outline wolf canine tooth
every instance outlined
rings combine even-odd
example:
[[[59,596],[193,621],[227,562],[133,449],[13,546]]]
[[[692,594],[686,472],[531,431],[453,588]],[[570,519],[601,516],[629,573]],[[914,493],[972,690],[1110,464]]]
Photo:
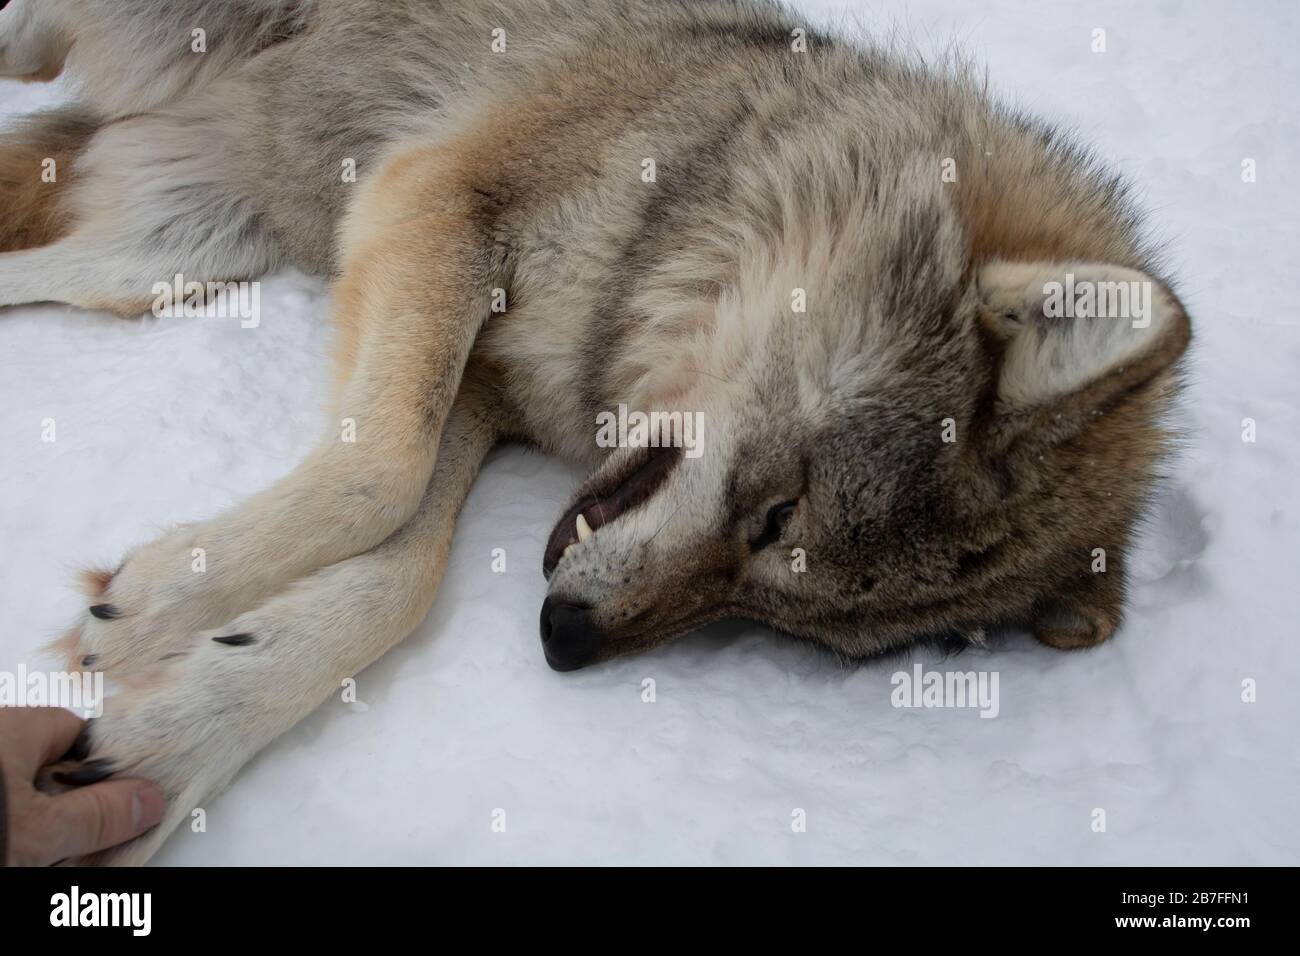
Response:
[[[579,542],[583,542],[587,540],[592,536],[593,532],[583,514],[579,513],[576,519],[576,528]]]

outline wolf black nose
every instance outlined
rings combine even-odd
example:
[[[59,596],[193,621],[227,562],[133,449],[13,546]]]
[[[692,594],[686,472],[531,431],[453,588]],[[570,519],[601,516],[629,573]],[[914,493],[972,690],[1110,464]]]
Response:
[[[570,671],[583,667],[596,657],[600,643],[600,633],[592,623],[590,609],[573,603],[556,601],[547,596],[541,610],[540,627],[545,656],[549,665],[557,671]]]

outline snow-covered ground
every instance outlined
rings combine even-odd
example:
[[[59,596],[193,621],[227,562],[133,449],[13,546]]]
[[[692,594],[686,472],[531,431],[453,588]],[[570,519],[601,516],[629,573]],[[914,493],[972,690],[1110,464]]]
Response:
[[[579,474],[572,468],[513,447],[495,452],[467,505],[437,607],[411,638],[358,678],[359,703],[330,702],[259,756],[207,810],[207,832],[179,831],[156,859],[162,863],[1295,863],[1299,861],[1300,639],[1294,596],[1300,584],[1300,317],[1297,313],[1300,141],[1294,98],[1300,87],[1300,7],[1291,2],[958,0],[853,3],[805,2],[812,17],[847,11],[877,31],[895,26],[933,48],[953,38],[986,63],[995,86],[1044,115],[1074,125],[1141,184],[1155,224],[1167,238],[1197,330],[1187,414],[1190,442],[1139,559],[1128,621],[1115,640],[1090,653],[1060,654],[1016,634],[990,652],[914,655],[927,668],[997,671],[1000,713],[893,708],[891,676],[913,662],[891,659],[845,672],[825,657],[754,626],[723,626],[645,656],[562,676],[546,668],[537,634],[543,541]],[[108,563],[170,523],[211,515],[286,473],[309,445],[328,374],[326,304],[320,281],[283,273],[263,283],[262,324],[253,335],[229,321],[121,320],[53,304],[0,312],[0,671],[41,664],[38,649],[84,608],[70,581],[78,563]],[[52,103],[58,89],[2,84],[0,115]],[[491,573],[492,549],[506,549],[507,573]],[[1094,28],[1106,29],[1106,53],[1092,52]],[[42,442],[43,420],[56,421],[57,442]],[[1242,182],[1245,158],[1256,161],[1257,182]],[[1256,421],[1257,441],[1242,441],[1244,418]],[[655,679],[655,702],[642,701],[643,679]],[[1094,809],[1105,809],[1106,832],[1093,832]],[[1246,680],[1256,682],[1257,702],[1242,701]],[[492,830],[496,809],[506,811],[506,832]],[[806,811],[806,832],[794,832],[795,810]]]

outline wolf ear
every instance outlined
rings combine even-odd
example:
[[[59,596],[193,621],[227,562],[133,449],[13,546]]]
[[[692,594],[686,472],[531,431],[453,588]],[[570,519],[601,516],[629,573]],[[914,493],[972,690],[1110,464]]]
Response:
[[[1190,341],[1190,324],[1181,303],[1161,282],[1142,272],[1120,266],[1092,263],[1022,263],[997,260],[984,264],[977,276],[982,325],[1002,350],[995,391],[1001,411],[1054,423],[1053,432],[1083,424],[1094,411],[1151,379],[1178,359]]]

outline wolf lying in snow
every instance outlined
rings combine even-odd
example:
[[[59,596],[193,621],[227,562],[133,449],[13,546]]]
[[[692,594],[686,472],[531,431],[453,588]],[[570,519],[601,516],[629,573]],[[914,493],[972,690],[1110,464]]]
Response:
[[[160,781],[172,800],[165,824],[104,861],[139,862],[254,754],[414,628],[434,601],[460,507],[487,451],[500,440],[523,440],[593,468],[545,547],[541,642],[550,666],[568,670],[665,643],[724,615],[752,618],[857,659],[937,633],[979,638],[987,625],[1022,624],[1052,647],[1083,648],[1109,638],[1122,616],[1126,547],[1167,443],[1159,422],[1175,391],[1190,322],[1140,235],[1140,221],[1117,178],[1046,126],[995,105],[969,77],[816,32],[767,0],[13,0],[0,14],[0,76],[35,79],[71,74],[76,104],[29,118],[0,139],[0,305],[53,300],[130,315],[149,309],[156,283],[242,281],[287,263],[331,277],[338,365],[330,430],[295,472],[226,514],[169,533],[87,580],[92,605],[60,646],[74,666],[95,666],[121,683],[91,731],[80,781],[121,770]],[[597,416],[619,408],[699,417],[706,425],[698,456],[661,443],[597,443]],[[1068,281],[1071,288],[1138,289],[1146,316],[1085,308],[1051,316],[1047,300]]]

